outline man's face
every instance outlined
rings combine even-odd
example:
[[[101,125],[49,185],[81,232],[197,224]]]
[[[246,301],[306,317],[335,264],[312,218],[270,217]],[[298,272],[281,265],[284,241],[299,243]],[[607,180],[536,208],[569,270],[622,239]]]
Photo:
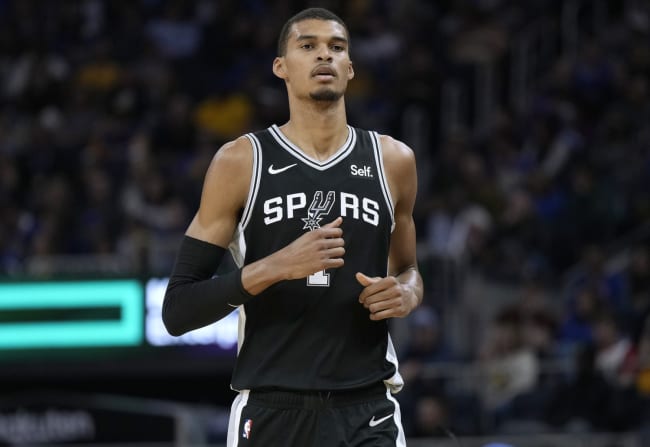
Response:
[[[354,74],[348,51],[348,38],[344,27],[337,22],[313,19],[309,19],[294,24],[289,35],[285,55],[274,60],[273,70],[276,75],[285,80],[290,94],[303,99],[309,98],[313,100],[329,102],[335,101],[342,97],[345,92],[348,82]]]

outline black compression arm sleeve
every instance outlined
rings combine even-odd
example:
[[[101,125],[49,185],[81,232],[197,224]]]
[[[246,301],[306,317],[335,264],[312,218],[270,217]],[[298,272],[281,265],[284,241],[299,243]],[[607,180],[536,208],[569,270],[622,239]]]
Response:
[[[243,287],[241,281],[241,269],[216,277],[212,277],[226,250],[216,245],[187,236],[184,236],[165,295],[162,313],[163,322],[169,333],[176,336],[212,323],[226,316],[237,306],[244,303],[253,297]]]

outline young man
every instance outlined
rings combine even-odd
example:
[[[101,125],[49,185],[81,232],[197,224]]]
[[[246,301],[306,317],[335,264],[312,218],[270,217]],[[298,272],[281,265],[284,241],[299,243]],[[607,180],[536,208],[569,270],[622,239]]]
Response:
[[[232,407],[227,446],[405,446],[398,402],[391,396],[403,387],[386,319],[407,316],[422,300],[422,282],[416,266],[416,238],[412,212],[416,195],[416,172],[414,155],[406,145],[389,137],[347,126],[344,93],[354,73],[349,54],[349,33],[341,19],[327,10],[311,7],[288,20],[281,33],[272,72],[286,83],[291,117],[287,123],[238,138],[219,149],[206,174],[199,210],[185,234],[166,295],[162,316],[170,333],[177,335],[213,322],[240,307],[239,346],[231,387],[239,392]],[[232,273],[211,278],[228,247],[240,268]]]

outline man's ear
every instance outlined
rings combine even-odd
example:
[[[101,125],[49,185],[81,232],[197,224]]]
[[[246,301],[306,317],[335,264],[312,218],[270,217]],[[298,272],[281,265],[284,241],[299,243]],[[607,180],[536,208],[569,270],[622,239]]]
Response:
[[[278,78],[286,80],[286,72],[284,64],[284,57],[280,56],[277,56],[273,61],[272,71]]]
[[[354,78],[354,70],[352,61],[350,61],[350,63],[348,67],[348,80],[350,80]]]

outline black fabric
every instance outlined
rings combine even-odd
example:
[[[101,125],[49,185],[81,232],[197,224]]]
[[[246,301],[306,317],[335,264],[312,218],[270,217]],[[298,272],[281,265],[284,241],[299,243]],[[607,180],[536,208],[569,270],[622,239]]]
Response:
[[[246,404],[238,408],[241,412],[235,414],[240,417],[233,422],[231,437],[237,439],[236,443],[237,447],[266,447],[271,446],[294,447],[329,447],[338,446],[361,447],[389,447],[404,446],[403,433],[399,421],[400,410],[397,403],[388,399],[384,388],[383,394],[375,394],[361,401],[338,405],[329,405],[325,400],[321,405],[309,406],[301,405],[295,406],[273,403],[267,404],[254,397],[252,392]]]
[[[277,388],[297,390],[344,390],[392,379],[397,385],[400,381],[389,340],[387,320],[374,321],[369,318],[369,311],[357,300],[363,288],[354,276],[358,270],[369,276],[386,277],[392,223],[392,209],[382,187],[385,182],[374,134],[364,131],[351,129],[350,140],[330,159],[321,163],[306,158],[298,148],[291,152],[290,142],[276,140],[272,129],[254,134],[255,144],[261,152],[256,189],[252,191],[249,218],[243,228],[246,265],[276,252],[311,230],[332,221],[340,215],[343,219],[341,226],[345,243],[344,266],[319,272],[304,278],[278,282],[259,293],[259,297],[244,304],[245,319],[239,333],[244,335],[238,354],[231,385],[235,390],[248,389]]]
[[[227,249],[191,237],[185,236],[181,244],[176,261],[165,295],[162,314],[163,321],[168,332],[173,335],[179,335],[215,322],[229,314],[237,306],[244,303],[253,297],[242,287],[240,269],[212,278]]]
[[[378,383],[371,386],[358,389],[339,391],[299,391],[277,390],[250,390],[248,403],[253,404],[257,404],[274,408],[305,408],[318,409],[330,407],[338,407],[343,406],[381,399],[385,399],[386,395],[386,386],[382,383]]]

